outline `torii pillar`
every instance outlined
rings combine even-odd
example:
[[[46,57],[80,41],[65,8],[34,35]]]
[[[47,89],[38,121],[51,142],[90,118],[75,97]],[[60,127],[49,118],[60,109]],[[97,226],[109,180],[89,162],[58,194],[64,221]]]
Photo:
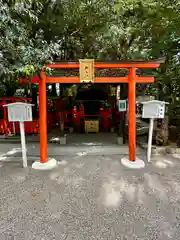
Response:
[[[125,166],[131,168],[140,169],[138,168],[143,168],[146,166],[145,165],[144,161],[136,157],[136,69],[137,68],[133,67],[129,69],[128,76],[128,133],[129,159],[125,157],[121,159],[121,163]]]
[[[128,121],[129,129],[128,127],[129,143],[129,160],[131,161],[135,161],[136,159],[136,70],[135,68],[131,68],[129,71],[128,78],[128,88],[129,110],[129,117]]]
[[[46,83],[46,75],[42,70],[40,75],[41,77],[41,78],[39,82],[39,116],[40,136],[40,161],[37,161],[32,164],[32,168],[34,169],[41,170],[48,170],[53,169],[56,165],[57,163],[55,159],[54,158],[48,159],[48,153],[47,134],[47,104]]]

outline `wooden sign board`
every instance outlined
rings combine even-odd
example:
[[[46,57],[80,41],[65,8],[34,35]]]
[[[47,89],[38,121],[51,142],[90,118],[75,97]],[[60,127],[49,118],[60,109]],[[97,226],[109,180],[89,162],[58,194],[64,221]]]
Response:
[[[142,118],[149,118],[160,119],[164,118],[165,112],[165,106],[167,103],[162,101],[152,100],[153,101],[143,102],[143,111]]]
[[[94,73],[95,75],[94,68],[94,59],[83,59],[81,60],[80,58],[79,62],[80,64],[79,69],[80,79],[80,83],[94,83]]]
[[[5,105],[8,109],[8,118],[9,122],[17,122],[32,121],[32,104],[30,104],[19,102],[15,102],[17,103],[12,103]]]

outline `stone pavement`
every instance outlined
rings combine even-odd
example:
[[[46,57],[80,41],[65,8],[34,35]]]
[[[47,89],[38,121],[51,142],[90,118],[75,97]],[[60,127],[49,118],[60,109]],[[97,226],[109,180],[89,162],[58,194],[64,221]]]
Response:
[[[125,156],[128,152],[128,146],[126,145],[119,146],[115,144],[108,145],[110,146],[104,145],[98,145],[91,143],[84,144],[75,146],[64,145],[54,144],[48,144],[48,155],[51,157],[58,156],[62,156],[66,155],[70,156],[81,155],[85,153],[88,153],[88,155],[100,155],[105,154],[103,155],[125,154]],[[9,160],[12,155],[12,159],[14,159],[14,157],[21,157],[21,145],[16,143],[17,144],[2,144],[1,142],[0,147],[0,160],[8,156]],[[28,144],[27,145],[27,151],[29,158],[34,157],[39,157],[39,143],[30,143]],[[142,154],[145,152],[144,151],[137,147],[137,154]]]
[[[147,164],[144,170],[133,170],[127,169],[121,165],[120,159],[126,152],[119,154],[107,154],[102,151],[91,154],[96,149],[95,146],[89,146],[89,151],[80,151],[80,149],[73,150],[73,154],[60,155],[56,156],[59,160],[57,168],[51,171],[42,172],[33,170],[30,166],[26,169],[22,169],[17,161],[11,162],[7,162],[8,158],[1,158],[0,171],[0,182],[1,186],[0,197],[0,240],[67,240],[143,240],[166,240],[171,239],[176,240],[180,239],[180,209],[179,205],[180,197],[180,164],[179,160],[168,156],[154,158],[152,163]],[[1,157],[7,149],[11,157],[17,146],[0,146],[1,152]]]

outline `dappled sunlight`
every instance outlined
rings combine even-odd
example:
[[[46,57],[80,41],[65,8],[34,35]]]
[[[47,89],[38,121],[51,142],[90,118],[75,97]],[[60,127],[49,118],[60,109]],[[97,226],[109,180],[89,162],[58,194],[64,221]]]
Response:
[[[7,152],[6,155],[10,156],[16,153],[18,153],[22,151],[21,148],[13,148],[13,149]]]
[[[152,163],[154,164],[153,165],[159,168],[167,168],[168,166],[168,164],[164,162],[160,161],[156,161]]]
[[[107,187],[106,192],[106,196],[104,202],[104,204],[108,207],[113,206],[111,207],[116,207],[118,205],[122,202],[122,196],[116,191],[114,190],[116,189],[112,189]]]
[[[74,159],[78,157],[82,157],[83,156],[88,155],[88,154],[93,152],[93,153],[98,151],[98,148],[94,146],[91,147],[85,151],[81,152],[77,152],[76,155],[76,157]]]
[[[165,158],[162,157],[164,156],[162,156],[154,158],[154,160],[152,160],[152,163],[155,167],[160,168],[164,168],[171,167],[175,166],[175,164],[172,160]]]
[[[79,152],[75,154],[80,157],[83,156],[87,155],[89,153],[87,152]]]
[[[120,191],[119,190],[119,186],[117,186],[116,181],[112,180],[108,183],[106,183],[102,186],[102,190],[100,198],[101,198],[100,201],[102,200],[102,203],[107,207],[116,207],[121,204],[121,203],[123,199],[123,198]]]
[[[58,180],[59,174],[58,172],[53,172],[49,174],[50,180]]]
[[[135,199],[135,197],[142,198],[140,202],[144,201],[144,197],[143,192],[140,191],[144,189],[143,188],[137,184],[131,184],[121,178],[120,180],[110,179],[112,180],[110,180],[102,186],[100,195],[99,200],[99,201],[103,202],[104,206],[107,207],[115,207],[115,208],[121,205],[124,198],[128,199],[128,201],[133,202]]]
[[[100,190],[100,195],[98,201],[102,203],[105,207],[110,208],[115,208],[120,207],[123,201],[127,201],[130,203],[137,202],[135,203],[146,205],[146,203],[149,197],[149,193],[156,196],[162,200],[166,200],[167,198],[167,190],[164,186],[160,181],[158,177],[150,174],[149,173],[145,173],[143,182],[139,183],[135,182],[134,183],[132,178],[130,183],[126,180],[122,178],[119,181],[114,178],[109,179],[106,183],[104,183]],[[176,184],[175,189],[175,190],[180,192],[180,187]]]
[[[53,137],[49,140],[52,142],[56,142],[57,140],[57,142],[61,140],[60,139],[59,137]]]
[[[88,143],[82,142],[82,145],[91,146],[102,145],[102,143],[96,142],[91,143],[91,142]]]
[[[178,153],[174,153],[171,155],[175,158],[180,159],[180,154]]]
[[[174,181],[166,181],[168,180],[164,175],[158,174],[158,169],[156,173],[147,172],[143,174],[141,179],[137,176],[133,176],[128,178],[124,177],[119,178],[112,173],[110,177],[104,183],[100,189],[100,194],[97,202],[102,203],[105,208],[116,208],[121,206],[126,201],[130,203],[137,202],[135,203],[146,205],[150,196],[152,196],[155,202],[157,198],[164,202],[167,202],[169,197],[172,201],[176,202],[180,193],[180,186],[177,181],[173,180]],[[161,156],[156,156],[156,160],[152,161],[153,165],[159,168],[173,168],[178,163],[171,159]],[[173,191],[172,196],[169,196],[169,191]],[[167,230],[167,235],[170,234]]]
[[[56,162],[59,164],[57,165],[67,165],[67,161],[65,160],[60,161]]]
[[[153,175],[153,176],[148,173],[145,173],[144,176],[146,183],[147,181],[148,186],[151,190],[151,192],[158,195],[158,197],[163,198],[161,199],[165,199],[167,197],[166,194],[166,190],[165,188],[160,181],[158,176]]]
[[[12,157],[12,155],[14,155],[18,153],[21,153],[22,152],[21,148],[14,148],[12,149],[7,152],[0,155],[0,161],[7,161],[8,159],[8,157]]]
[[[4,155],[0,155],[0,161],[4,161],[8,159],[7,158],[6,154],[2,154]]]
[[[165,159],[164,162],[168,164],[169,165],[174,166],[175,164],[170,160]]]

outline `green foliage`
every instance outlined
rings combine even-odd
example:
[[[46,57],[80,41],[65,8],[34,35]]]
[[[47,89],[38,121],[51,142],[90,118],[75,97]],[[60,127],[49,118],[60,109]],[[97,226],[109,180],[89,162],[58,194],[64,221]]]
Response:
[[[174,114],[174,110],[180,105],[180,83],[179,79],[180,73],[180,66],[177,62],[176,55],[180,50],[180,4],[178,0],[171,1],[169,0],[125,0],[111,1],[103,0],[99,1],[73,0],[69,1],[61,0],[0,0],[0,31],[1,35],[0,42],[0,70],[1,88],[12,86],[17,87],[17,78],[20,76],[30,76],[39,72],[46,63],[52,62],[57,58],[63,60],[71,60],[90,57],[100,59],[112,60],[139,59],[149,59],[163,57],[167,58],[165,64],[155,73],[157,81],[155,85],[147,88],[146,85],[146,91],[157,96],[159,98],[170,102],[170,114]],[[48,73],[50,69],[45,69]]]
[[[46,62],[53,60],[53,54],[59,54],[60,46],[56,41],[52,42],[48,42],[43,36],[43,29],[38,29],[34,36],[32,36],[32,31],[34,25],[38,24],[39,20],[38,16],[40,10],[43,6],[37,1],[9,1],[9,3],[1,0],[0,5],[4,7],[1,10],[0,27],[0,31],[2,35],[0,39],[0,66],[1,70],[0,73],[0,77],[3,78],[8,75],[16,77],[22,74],[25,75],[32,75],[34,72],[39,71]]]
[[[138,58],[147,59],[163,57],[163,55],[166,59],[165,64],[161,66],[158,72],[154,73],[157,82],[150,88],[145,87],[149,92],[149,94],[153,94],[158,98],[169,102],[169,114],[173,117],[180,117],[180,81],[179,77],[180,71],[180,64],[178,64],[176,55],[180,50],[180,34],[179,30],[180,26],[180,17],[179,13],[180,9],[180,4],[178,0],[173,1],[161,0],[162,1],[154,0],[126,0],[128,1],[119,0],[115,11],[120,12],[121,24],[125,22],[125,26],[126,30],[131,28],[129,38],[134,37],[127,49],[126,56],[129,58]],[[125,34],[125,35],[127,39],[127,34]]]

